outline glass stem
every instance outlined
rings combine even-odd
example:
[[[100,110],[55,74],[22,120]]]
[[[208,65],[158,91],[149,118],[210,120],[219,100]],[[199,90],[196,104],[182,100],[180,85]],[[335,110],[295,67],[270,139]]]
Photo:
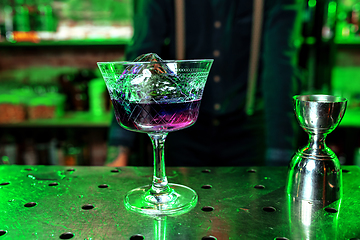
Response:
[[[157,193],[164,193],[169,191],[170,190],[167,179],[165,170],[164,153],[164,144],[168,133],[151,133],[153,134],[148,134],[151,139],[153,147],[154,157],[154,172],[152,184],[152,190],[156,192]]]

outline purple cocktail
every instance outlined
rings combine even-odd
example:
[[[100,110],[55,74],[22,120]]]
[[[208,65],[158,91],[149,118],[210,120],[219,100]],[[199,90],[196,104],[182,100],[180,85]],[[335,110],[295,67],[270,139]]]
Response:
[[[201,100],[197,100],[185,102],[179,102],[147,103],[146,104],[140,103],[133,103],[121,100],[116,100],[112,99],[113,104],[117,121],[121,126],[128,130],[139,132],[170,132],[189,127],[194,124],[197,119]]]
[[[98,63],[99,67],[108,89],[113,105],[117,122],[124,128],[131,131],[147,133],[152,141],[154,152],[154,172],[152,184],[131,190],[125,197],[124,202],[127,209],[149,215],[178,215],[191,210],[197,203],[197,195],[195,191],[185,186],[176,184],[169,184],[165,173],[164,152],[164,145],[167,133],[186,128],[194,124],[197,120],[203,92],[205,85],[213,60],[192,60],[164,61],[153,54],[138,57],[143,62],[108,62]]]

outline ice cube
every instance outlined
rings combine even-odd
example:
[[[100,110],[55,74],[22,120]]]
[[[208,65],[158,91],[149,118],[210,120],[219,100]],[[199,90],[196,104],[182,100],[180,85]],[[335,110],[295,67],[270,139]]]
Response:
[[[135,59],[134,62],[139,62],[139,64],[133,64],[126,67],[119,80],[123,81],[126,77],[126,88],[125,92],[128,100],[132,102],[166,101],[182,101],[187,97],[183,88],[182,90],[181,80],[170,67],[174,63],[169,63],[165,64],[163,60],[155,53],[148,53],[140,56]],[[141,62],[154,62],[154,64],[141,64]],[[160,62],[157,65],[155,62]]]
[[[132,61],[134,62],[162,62],[163,60],[155,53],[146,53],[148,54],[143,54],[137,57]]]

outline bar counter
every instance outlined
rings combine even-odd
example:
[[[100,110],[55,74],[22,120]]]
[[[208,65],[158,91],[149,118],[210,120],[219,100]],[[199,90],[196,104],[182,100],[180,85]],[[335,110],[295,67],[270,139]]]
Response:
[[[304,200],[300,201],[287,197],[285,191],[287,167],[259,167],[167,168],[168,182],[186,185],[197,192],[199,200],[195,208],[186,214],[175,216],[148,217],[126,210],[123,203],[124,196],[128,191],[140,186],[150,184],[153,172],[152,167],[125,167],[121,168],[77,166],[73,168],[61,166],[36,166],[2,165],[0,181],[1,203],[0,239],[30,240],[35,239],[65,239],[98,240],[102,239],[131,240],[151,239],[160,240],[188,240],[259,239],[264,240],[333,239],[360,239],[359,217],[360,213],[359,203],[360,199],[360,169],[356,166],[343,166],[343,198],[327,206],[314,202]]]

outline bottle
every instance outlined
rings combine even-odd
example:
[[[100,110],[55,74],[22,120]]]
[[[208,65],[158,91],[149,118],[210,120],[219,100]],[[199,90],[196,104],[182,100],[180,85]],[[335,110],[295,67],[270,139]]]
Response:
[[[37,31],[48,32],[53,32],[54,30],[54,23],[53,10],[48,0],[39,0],[39,3],[37,7],[38,11],[37,22]]]
[[[8,0],[7,2],[6,0],[5,5],[3,10],[4,14],[4,35],[7,41],[11,42],[15,41],[13,39],[13,8]]]
[[[30,31],[35,31],[37,26],[38,9],[36,4],[35,0],[25,0],[25,5],[24,5],[28,10],[29,15],[29,19]]]
[[[24,0],[16,0],[16,2],[14,10],[14,31],[23,32],[28,32],[31,30],[30,26],[30,22],[29,11],[26,5]]]

